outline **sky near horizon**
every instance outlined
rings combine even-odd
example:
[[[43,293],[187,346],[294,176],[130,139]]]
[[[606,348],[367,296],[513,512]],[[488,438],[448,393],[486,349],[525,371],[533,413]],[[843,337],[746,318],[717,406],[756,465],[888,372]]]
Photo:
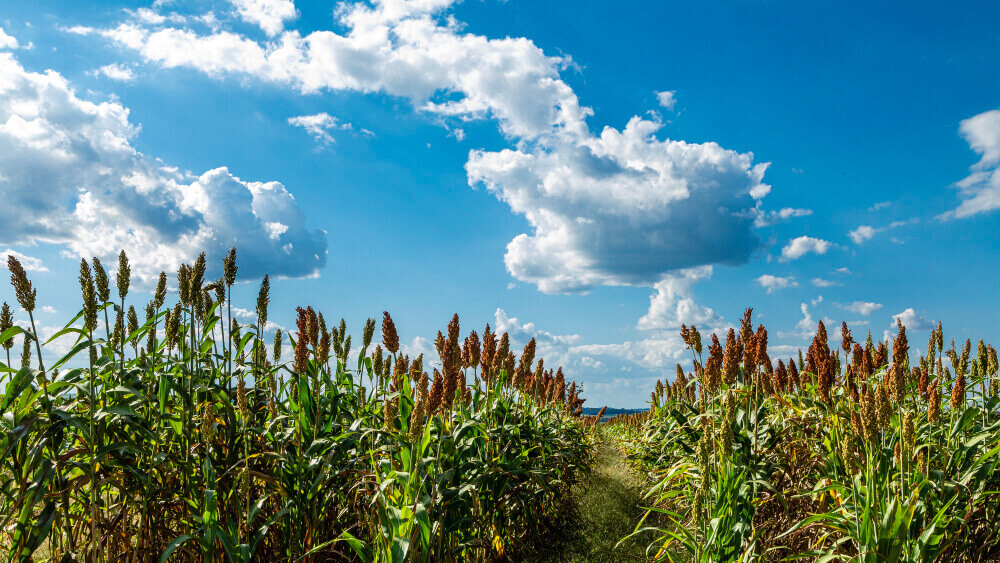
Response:
[[[735,323],[748,305],[768,330],[773,361],[806,347],[820,318],[839,327],[843,319],[858,336],[891,337],[897,316],[907,325],[914,353],[922,352],[930,326],[943,321],[946,339],[1000,341],[1000,243],[1000,7],[997,3],[722,1],[391,0],[360,2],[269,0],[180,0],[84,2],[0,0],[0,251],[20,256],[38,290],[42,335],[54,333],[79,310],[78,260],[96,256],[113,269],[119,249],[127,249],[138,288],[131,299],[141,311],[151,280],[206,251],[216,277],[224,251],[237,244],[241,279],[234,305],[252,309],[261,275],[273,276],[271,320],[289,328],[296,305],[312,305],[358,333],[365,318],[391,311],[408,353],[433,355],[432,338],[457,311],[464,331],[490,327],[509,332],[516,347],[535,337],[541,357],[584,385],[587,406],[642,407],[656,378],[673,378],[676,363],[691,364],[678,333],[681,323],[696,324],[706,337]],[[13,290],[4,282],[0,299],[14,303]]]

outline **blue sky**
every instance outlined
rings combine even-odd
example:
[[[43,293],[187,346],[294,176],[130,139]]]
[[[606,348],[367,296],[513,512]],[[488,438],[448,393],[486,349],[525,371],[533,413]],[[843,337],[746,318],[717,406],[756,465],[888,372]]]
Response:
[[[388,309],[413,353],[433,350],[428,341],[457,311],[465,330],[499,326],[521,344],[534,335],[545,358],[584,384],[590,406],[640,407],[654,381],[687,359],[676,332],[682,322],[721,332],[750,305],[769,329],[774,360],[806,344],[817,320],[848,321],[855,332],[881,338],[901,314],[919,350],[932,321],[943,321],[947,337],[997,339],[1000,179],[1000,7],[992,3],[661,2],[611,2],[395,0],[371,3],[244,0],[79,3],[46,1],[0,3],[0,194],[0,247],[27,257],[42,302],[54,308],[40,319],[51,331],[78,310],[76,274],[80,257],[99,256],[111,267],[120,246],[131,252],[134,272],[148,278],[206,250],[214,263],[233,242],[240,245],[243,305],[251,309],[260,274],[275,275],[272,319],[288,327],[295,305],[311,304],[354,327]],[[14,300],[4,285],[0,299]]]

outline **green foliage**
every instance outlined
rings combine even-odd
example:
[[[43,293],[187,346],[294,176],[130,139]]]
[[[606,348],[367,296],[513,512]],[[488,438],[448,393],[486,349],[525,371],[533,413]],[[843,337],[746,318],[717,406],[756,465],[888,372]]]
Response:
[[[731,332],[724,349],[717,339],[705,362],[695,346],[697,330],[684,327],[682,335],[694,354],[696,371],[672,385],[657,384],[647,413],[614,417],[605,430],[626,454],[635,469],[646,477],[647,512],[630,537],[645,537],[650,543],[646,554],[655,561],[835,560],[874,563],[901,561],[979,561],[1000,558],[1000,402],[993,348],[980,344],[979,359],[969,360],[969,342],[962,353],[953,348],[946,353],[957,376],[952,389],[948,371],[933,357],[943,352],[941,328],[934,329],[926,356],[911,368],[905,330],[902,326],[891,347],[855,344],[845,324],[842,351],[854,350],[842,366],[838,352],[830,350],[822,322],[799,371],[773,364],[766,354],[766,329],[749,330],[749,310],[738,338]],[[731,365],[734,377],[728,384],[719,374]]]
[[[280,362],[280,340],[267,350],[264,331],[269,288],[266,281],[257,303],[257,323],[241,326],[231,318],[228,289],[236,279],[235,253],[226,259],[224,279],[203,287],[204,259],[182,270],[183,304],[165,304],[164,276],[142,324],[130,312],[127,333],[110,321],[124,314],[128,281],[119,274],[119,302],[109,301],[106,276],[100,268],[98,290],[89,275],[81,275],[86,306],[48,342],[72,340],[69,352],[49,367],[15,369],[0,361],[0,545],[9,551],[8,561],[52,559],[143,561],[391,561],[492,560],[538,538],[541,522],[552,517],[592,458],[592,425],[575,415],[581,401],[574,392],[567,397],[561,375],[515,388],[502,368],[487,384],[479,380],[479,365],[448,364],[455,396],[432,406],[423,373],[408,373],[409,360],[392,353],[377,372],[369,348],[375,323],[367,322],[356,369],[347,367],[351,341],[343,322],[329,334],[320,315],[300,309],[299,331],[282,335],[297,357],[295,366]],[[0,333],[0,346],[18,337],[34,341],[35,330],[11,326]]]

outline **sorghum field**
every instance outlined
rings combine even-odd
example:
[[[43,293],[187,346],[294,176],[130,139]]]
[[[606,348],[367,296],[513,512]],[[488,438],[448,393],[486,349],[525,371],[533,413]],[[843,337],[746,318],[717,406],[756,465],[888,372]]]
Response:
[[[238,272],[235,247],[222,264],[223,278],[207,281],[205,257],[180,268],[169,300],[165,273],[148,303],[130,304],[128,256],[121,253],[113,283],[98,260],[80,263],[81,310],[50,340],[72,339],[72,351],[46,366],[34,321],[37,292],[15,257],[8,264],[18,303],[31,319],[28,329],[13,325],[10,305],[3,304],[0,337],[4,351],[0,485],[0,543],[10,560],[153,561],[436,561],[518,559],[518,552],[537,539],[591,461],[594,426],[579,415],[583,400],[559,370],[546,369],[531,340],[519,357],[509,348],[509,337],[486,330],[462,336],[457,315],[435,341],[442,368],[428,375],[424,359],[401,356],[396,328],[388,312],[381,319],[381,342],[375,341],[376,321],[371,319],[361,329],[358,355],[352,356],[352,338],[343,320],[330,324],[313,308],[298,308],[296,330],[267,342],[261,337],[268,320],[269,282],[265,276],[256,304],[256,324],[240,325],[232,318],[230,295]],[[282,362],[282,350],[293,350],[293,361]]]
[[[821,561],[987,561],[1000,559],[1000,474],[998,467],[1000,421],[996,349],[983,343],[947,341],[940,325],[932,332],[923,357],[912,357],[903,325],[891,343],[855,340],[844,323],[840,342],[833,342],[821,321],[807,353],[775,363],[767,355],[767,331],[762,325],[754,329],[747,309],[738,332],[732,329],[721,339],[713,334],[706,350],[697,328],[683,327],[682,336],[693,356],[695,371],[687,376],[679,366],[675,381],[655,386],[649,413],[619,417],[607,424],[603,434],[618,442],[633,467],[646,479],[646,515],[634,534],[648,543],[647,556],[656,561],[814,560]]]
[[[205,255],[178,270],[173,294],[163,273],[149,303],[129,304],[129,261],[122,251],[113,282],[97,259],[80,263],[81,308],[62,330],[42,343],[33,326],[37,292],[15,256],[7,262],[19,306],[29,315],[29,326],[14,325],[10,304],[0,309],[0,340],[3,350],[1,541],[12,561],[469,561],[568,560],[538,547],[566,527],[588,522],[594,530],[574,530],[577,538],[613,536],[618,545],[575,547],[586,561],[634,552],[637,541],[651,561],[982,561],[1000,558],[1000,396],[996,350],[983,342],[946,343],[941,325],[931,333],[925,356],[911,357],[904,325],[891,342],[856,341],[845,323],[835,343],[821,321],[809,350],[775,364],[768,355],[767,330],[745,313],[740,327],[704,346],[697,328],[684,326],[681,335],[692,355],[693,373],[678,367],[674,381],[655,385],[647,412],[610,418],[582,416],[581,389],[536,357],[533,339],[517,357],[506,334],[471,331],[463,338],[457,314],[435,339],[441,370],[400,354],[398,334],[389,313],[364,325],[357,356],[343,319],[335,326],[310,307],[297,309],[296,330],[265,340],[270,280],[261,282],[254,324],[240,325],[232,316],[231,292],[238,271],[235,247],[223,261],[221,279],[205,280]],[[47,366],[41,350],[56,339],[72,339],[70,352]],[[614,489],[635,487],[619,467],[641,482],[634,503]],[[622,521],[643,513],[625,524],[635,531],[619,539]],[[599,454],[601,478],[589,479]],[[568,519],[582,505],[590,513]]]

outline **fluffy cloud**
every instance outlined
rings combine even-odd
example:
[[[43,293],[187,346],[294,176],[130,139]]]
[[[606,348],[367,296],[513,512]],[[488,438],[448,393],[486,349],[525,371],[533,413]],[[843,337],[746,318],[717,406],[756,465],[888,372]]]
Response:
[[[815,287],[824,288],[840,285],[837,281],[816,277],[811,280],[811,282]]]
[[[257,324],[258,316],[256,311],[245,309],[240,307],[232,306],[232,312],[233,316],[245,322]],[[284,327],[268,319],[264,327],[265,332],[268,332],[272,333],[278,329],[286,331]]]
[[[817,324],[813,318],[806,303],[801,303],[800,308],[803,318],[798,321],[795,326],[796,330],[791,332],[778,331],[779,338],[786,339],[803,339],[812,337]]]
[[[854,301],[856,302],[844,305],[839,305],[842,309],[865,316],[869,316],[872,312],[882,309],[882,304],[871,302]]]
[[[14,49],[18,48],[19,44],[16,38],[9,35],[0,27],[0,49]]]
[[[48,268],[44,264],[40,258],[28,256],[9,248],[0,253],[0,267],[6,268],[8,257],[13,256],[18,260],[26,271],[31,272],[47,272]]]
[[[653,286],[656,291],[650,298],[650,305],[647,313],[638,321],[637,328],[641,330],[667,330],[678,331],[683,324],[705,327],[715,327],[722,324],[723,319],[712,310],[695,303],[690,294],[692,286],[695,282],[710,277],[713,269],[710,265],[683,270],[678,274],[667,275]]]
[[[861,244],[866,241],[872,239],[876,234],[900,227],[910,223],[916,223],[916,218],[909,221],[895,221],[886,226],[877,228],[867,225],[861,225],[848,233],[852,241],[856,244]]]
[[[876,232],[874,228],[868,225],[862,225],[849,232],[849,236],[855,244],[860,244],[867,240],[869,240],[873,238]]]
[[[917,313],[914,308],[908,308],[903,311],[893,316],[890,324],[890,328],[895,328],[897,319],[908,329],[912,331],[929,330],[935,327],[934,323],[921,314]]]
[[[792,208],[787,207],[779,210],[762,213],[757,217],[757,226],[767,226],[781,223],[793,218],[808,216],[813,214],[812,209]]]
[[[552,293],[585,291],[596,285],[653,285],[671,271],[714,263],[743,264],[761,244],[753,228],[760,213],[758,202],[771,189],[762,181],[767,165],[753,162],[753,155],[726,150],[714,143],[695,144],[656,138],[662,124],[656,119],[632,118],[622,130],[606,127],[595,136],[585,121],[593,112],[582,104],[559,73],[573,62],[568,56],[549,56],[526,38],[492,39],[461,31],[461,24],[441,14],[454,0],[422,0],[418,2],[381,1],[340,5],[337,14],[343,33],[323,30],[304,35],[288,30],[265,45],[225,30],[203,35],[186,28],[149,28],[136,21],[99,32],[164,67],[192,67],[211,75],[238,74],[312,93],[323,90],[378,92],[407,99],[414,107],[442,121],[491,118],[517,147],[496,152],[471,150],[466,168],[470,186],[482,186],[527,219],[532,231],[516,236],[507,247],[505,262],[512,276]]]
[[[574,352],[574,347],[581,343],[582,338],[579,334],[560,335],[538,329],[533,322],[521,322],[518,318],[509,316],[501,307],[495,311],[495,325],[493,330],[498,334],[508,333],[511,343],[511,350],[518,355],[531,338],[536,338],[536,356],[544,358],[547,365],[554,368],[562,365],[568,367],[579,361],[582,355]]]
[[[763,287],[767,289],[767,293],[770,294],[778,290],[793,287],[798,287],[798,284],[793,277],[781,277],[768,274],[764,274],[757,278],[757,282]]]
[[[272,37],[283,31],[285,22],[294,20],[299,16],[292,0],[230,0],[243,20],[259,26],[268,36]]]
[[[604,357],[619,362],[626,362],[650,370],[657,370],[671,367],[677,363],[685,362],[691,357],[685,357],[686,347],[679,335],[665,335],[661,338],[652,338],[635,341],[627,341],[623,343],[603,344],[588,344],[576,346],[571,350],[578,354],[583,354],[593,357]]]
[[[241,271],[251,276],[267,273],[285,276],[311,276],[326,264],[326,233],[306,229],[304,213],[281,183],[242,181],[222,166],[197,176],[182,173],[136,151],[131,142],[139,129],[128,121],[129,110],[113,100],[96,104],[78,98],[66,80],[53,70],[43,74],[26,71],[9,53],[0,53],[0,187],[6,198],[0,212],[0,244],[31,244],[41,241],[62,244],[74,255],[112,258],[122,247],[129,250],[134,275],[147,280],[206,250],[214,263],[234,243],[240,248]]]
[[[132,82],[135,78],[135,74],[131,68],[118,64],[109,64],[93,70],[87,73],[93,76],[97,76],[102,75],[112,80],[122,82]]]
[[[1000,109],[994,109],[963,120],[960,124],[960,132],[973,151],[980,155],[980,160],[972,166],[970,175],[955,184],[962,201],[957,208],[939,215],[938,219],[950,219],[963,218],[1000,208]]]
[[[805,236],[800,236],[790,241],[786,246],[782,248],[781,255],[782,261],[796,260],[809,253],[813,253],[821,255],[826,253],[833,244],[826,240]]]
[[[754,196],[767,191],[762,179],[766,165],[752,165],[752,155],[725,150],[713,143],[695,144],[654,138],[661,123],[633,117],[622,132],[606,126],[600,136],[560,142],[548,147],[537,146],[533,150],[471,151],[466,168],[471,185],[483,185],[516,213],[526,217],[534,233],[517,235],[508,245],[504,263],[515,278],[535,284],[546,293],[585,291],[596,285],[652,285],[670,271],[715,263],[742,264],[761,243],[753,229],[755,218]]]
[[[287,120],[290,125],[301,127],[317,141],[326,144],[331,144],[336,141],[330,132],[334,130],[348,130],[352,129],[351,123],[342,123],[335,117],[324,112],[313,115],[307,115],[291,117]]]
[[[671,91],[663,91],[655,92],[659,105],[669,111],[673,111],[676,104],[676,90]]]

